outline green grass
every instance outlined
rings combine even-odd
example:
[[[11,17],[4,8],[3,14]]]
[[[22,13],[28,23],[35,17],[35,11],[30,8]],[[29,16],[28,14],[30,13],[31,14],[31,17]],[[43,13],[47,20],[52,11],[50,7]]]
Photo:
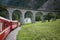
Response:
[[[24,25],[20,31],[19,31],[17,35],[17,39],[15,40],[60,40],[60,19],[57,20],[53,22],[47,22],[41,23],[43,22],[37,22],[33,24]]]

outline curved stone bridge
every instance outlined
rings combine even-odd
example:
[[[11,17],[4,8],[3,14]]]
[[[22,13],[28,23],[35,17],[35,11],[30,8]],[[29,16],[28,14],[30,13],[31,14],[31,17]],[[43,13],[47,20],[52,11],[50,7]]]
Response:
[[[11,20],[12,20],[13,14],[14,12],[18,11],[17,15],[18,14],[19,15],[20,23],[23,24],[24,24],[24,20],[26,13],[29,13],[29,15],[32,14],[31,17],[32,24],[33,23],[35,23],[35,18],[37,17],[35,17],[39,12],[40,14],[42,22],[43,20],[43,15],[45,15],[49,13],[49,11],[36,10],[28,10],[17,8],[8,7],[4,9],[6,10],[8,14],[5,15],[9,15],[7,17]],[[54,13],[53,11],[52,13]]]

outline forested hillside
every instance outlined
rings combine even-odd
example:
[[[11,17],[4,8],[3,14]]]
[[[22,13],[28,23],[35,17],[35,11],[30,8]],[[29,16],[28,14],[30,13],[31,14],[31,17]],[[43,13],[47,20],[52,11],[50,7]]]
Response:
[[[36,9],[37,9],[43,5],[47,0],[0,0],[0,2],[2,5],[11,6],[23,8]]]

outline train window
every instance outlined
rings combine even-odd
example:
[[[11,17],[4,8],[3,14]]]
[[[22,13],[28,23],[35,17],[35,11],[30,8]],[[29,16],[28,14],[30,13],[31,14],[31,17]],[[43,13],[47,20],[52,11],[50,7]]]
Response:
[[[3,23],[0,22],[0,33],[2,31],[2,27]]]
[[[8,26],[8,23],[5,23],[5,28],[9,27]]]

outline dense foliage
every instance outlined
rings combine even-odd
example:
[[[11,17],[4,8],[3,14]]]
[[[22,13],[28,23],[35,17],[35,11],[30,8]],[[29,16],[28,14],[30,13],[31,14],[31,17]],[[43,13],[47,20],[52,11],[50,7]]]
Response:
[[[60,12],[57,12],[56,17],[58,19],[60,19]]]
[[[11,15],[13,16],[12,19],[13,20],[18,20],[18,16],[15,14]]]
[[[12,15],[12,19],[15,20],[21,21],[20,20],[20,15],[21,17],[20,12],[21,11],[15,10]]]
[[[5,17],[3,18],[8,18],[9,15],[8,14],[7,10],[3,7],[0,6],[0,16]]]
[[[24,18],[31,18],[31,20],[33,15],[32,12],[28,11],[27,11],[24,16],[26,17]]]
[[[22,8],[31,8],[29,9],[33,8],[31,9],[37,9],[43,5],[47,0],[0,0],[0,3],[7,6],[19,7]]]

